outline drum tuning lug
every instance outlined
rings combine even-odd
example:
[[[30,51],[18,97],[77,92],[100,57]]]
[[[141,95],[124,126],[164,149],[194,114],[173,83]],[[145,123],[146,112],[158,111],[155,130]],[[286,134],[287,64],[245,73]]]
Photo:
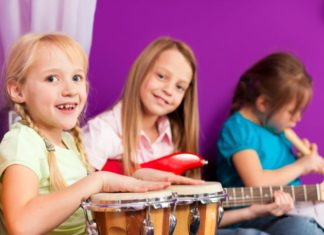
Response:
[[[176,199],[177,197],[177,193],[173,193],[173,199],[174,197],[173,205],[173,209],[172,207],[171,212],[169,218],[169,231],[168,235],[173,235],[177,222],[176,211],[177,203]]]
[[[222,219],[224,212],[224,210],[222,206],[220,206],[218,210],[218,217],[217,221],[218,225],[219,225]]]
[[[149,220],[145,219],[143,222],[143,228],[142,235],[154,235],[154,227],[153,223]]]
[[[196,235],[198,232],[200,224],[200,215],[198,207],[198,205],[195,206],[195,207],[190,210],[190,215],[189,234],[192,235]]]
[[[143,228],[142,235],[154,235],[154,226],[151,220],[151,205],[149,204],[148,206],[146,219],[144,219],[143,224]]]
[[[97,225],[92,219],[91,221],[88,215],[88,211],[87,208],[89,203],[85,200],[82,200],[80,207],[82,208],[85,216],[86,224],[86,229],[87,235],[99,235],[98,228],[97,229]]]
[[[171,213],[169,219],[169,233],[167,234],[172,235],[173,235],[177,222],[177,218],[176,218],[175,214]]]
[[[86,226],[87,234],[90,235],[99,235],[98,228],[97,229],[97,225],[93,220],[89,225],[88,222]]]

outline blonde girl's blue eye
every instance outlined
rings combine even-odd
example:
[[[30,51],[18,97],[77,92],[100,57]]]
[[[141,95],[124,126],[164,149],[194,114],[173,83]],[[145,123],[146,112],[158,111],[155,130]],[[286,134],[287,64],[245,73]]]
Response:
[[[46,76],[46,81],[50,82],[50,83],[54,82],[58,80],[56,76],[55,75],[51,75],[47,77]]]
[[[80,75],[74,75],[72,78],[73,81],[77,82],[82,80],[82,76]]]

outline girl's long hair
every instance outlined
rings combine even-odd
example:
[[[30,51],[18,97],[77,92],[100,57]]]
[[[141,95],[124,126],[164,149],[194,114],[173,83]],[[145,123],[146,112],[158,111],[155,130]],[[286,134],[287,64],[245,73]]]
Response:
[[[6,61],[5,72],[6,84],[11,80],[14,80],[23,85],[29,72],[37,57],[38,48],[42,45],[48,46],[50,51],[51,46],[55,46],[66,53],[69,59],[73,61],[77,58],[82,58],[84,63],[84,71],[88,71],[88,61],[86,53],[79,43],[78,43],[73,39],[66,35],[58,33],[44,34],[29,33],[20,38],[11,50],[8,58]],[[7,93],[10,103],[21,117],[24,124],[34,129],[44,140],[44,144],[48,152],[49,178],[49,182],[50,190],[57,191],[66,187],[66,183],[61,174],[58,168],[53,146],[41,133],[29,114],[28,109],[25,104],[15,103],[10,99],[10,95]],[[84,146],[82,142],[81,133],[79,122],[77,122],[75,127],[70,131],[74,138],[78,150],[80,154],[80,159],[88,171],[92,171],[92,168],[89,163]]]
[[[140,98],[140,87],[150,70],[152,69],[161,53],[167,50],[174,49],[178,50],[187,60],[192,70],[192,80],[190,85],[186,92],[182,102],[176,110],[168,115],[171,125],[173,142],[176,151],[184,151],[198,153],[198,137],[199,129],[197,91],[196,64],[195,56],[189,46],[182,42],[166,37],[162,37],[155,40],[143,50],[134,63],[129,73],[127,82],[124,89],[122,97],[122,140],[124,148],[123,165],[125,174],[129,175],[132,173],[134,164],[133,162],[136,158],[139,141],[140,126],[142,115],[142,106]]]
[[[261,95],[265,97],[269,106],[269,111],[267,119],[286,105],[295,100],[296,104],[294,110],[297,111],[307,106],[312,96],[312,79],[299,59],[290,53],[282,52],[277,52],[269,55],[262,59],[245,72],[241,77],[236,87],[232,101],[231,114],[237,111],[244,106],[254,106],[257,98]]]

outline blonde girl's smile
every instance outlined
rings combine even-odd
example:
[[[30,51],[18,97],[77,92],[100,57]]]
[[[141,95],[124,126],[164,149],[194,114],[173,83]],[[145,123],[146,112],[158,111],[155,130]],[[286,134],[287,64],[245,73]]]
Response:
[[[75,109],[77,105],[76,103],[71,103],[73,104],[65,104],[57,105],[57,108],[63,111],[66,110],[70,111],[68,110],[73,110]]]
[[[74,113],[77,109],[78,103],[64,103],[66,104],[62,104],[56,105],[56,108],[60,110],[60,112],[64,115],[70,115]]]

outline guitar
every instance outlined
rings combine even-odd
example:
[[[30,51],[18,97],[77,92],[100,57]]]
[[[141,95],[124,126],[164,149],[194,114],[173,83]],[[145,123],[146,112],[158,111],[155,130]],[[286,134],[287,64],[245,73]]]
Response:
[[[226,200],[221,204],[225,208],[247,206],[254,204],[264,204],[269,203],[273,201],[273,192],[280,190],[290,194],[296,203],[295,204],[295,208],[287,214],[295,215],[312,217],[316,220],[318,224],[324,228],[324,203],[319,201],[324,201],[324,181],[320,184],[305,185],[295,186],[276,186],[254,187],[240,187],[224,188],[224,190],[228,196]]]
[[[173,172],[174,174],[181,175],[186,171],[194,168],[198,168],[208,164],[208,161],[204,159],[199,155],[185,152],[177,152],[151,161],[140,164],[140,168],[151,168],[164,171]],[[108,159],[105,164],[101,170],[104,171],[108,171],[120,174],[123,174],[123,168],[121,160],[112,159]]]
[[[254,204],[264,204],[269,203],[273,201],[273,192],[280,190],[290,194],[295,202],[306,201],[324,201],[324,182],[320,184],[305,185],[295,186],[275,186],[253,187],[238,187],[224,188],[228,196],[226,201],[223,202],[223,207],[233,207],[248,206]]]

